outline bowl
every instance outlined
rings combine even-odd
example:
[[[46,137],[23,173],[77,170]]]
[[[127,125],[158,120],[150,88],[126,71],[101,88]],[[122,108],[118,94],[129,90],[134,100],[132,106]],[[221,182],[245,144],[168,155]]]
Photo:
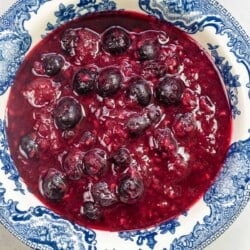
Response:
[[[97,1],[93,0],[69,1],[27,1],[17,1],[0,19],[0,100],[2,107],[6,107],[9,91],[16,73],[22,61],[27,53],[47,34],[64,23],[87,13],[100,11],[125,9],[149,14],[165,20],[190,34],[210,55],[224,83],[231,106],[233,121],[233,132],[230,148],[221,172],[213,184],[200,200],[193,205],[185,214],[156,226],[144,229],[118,232],[111,232],[96,230],[80,226],[64,219],[47,208],[36,198],[29,191],[17,171],[9,152],[6,134],[6,125],[5,108],[0,109],[0,151],[1,175],[0,190],[0,222],[14,235],[30,247],[37,249],[164,249],[202,249],[224,232],[240,213],[247,203],[250,196],[250,166],[248,158],[249,144],[249,128],[250,120],[248,113],[250,87],[249,80],[250,60],[249,62],[250,42],[248,36],[222,6],[215,1],[189,1],[179,4],[175,1],[135,1],[129,4],[121,0],[113,1],[107,0]],[[106,241],[111,237],[112,241]]]

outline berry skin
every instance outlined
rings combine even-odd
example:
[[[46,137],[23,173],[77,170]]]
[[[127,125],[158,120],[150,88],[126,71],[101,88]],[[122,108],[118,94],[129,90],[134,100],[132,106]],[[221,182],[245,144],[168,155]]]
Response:
[[[102,181],[95,184],[92,189],[92,194],[96,202],[97,202],[103,207],[107,207],[111,206],[117,202],[117,199],[114,193],[110,190],[108,185],[106,182]]]
[[[93,176],[97,176],[101,175],[105,172],[106,172],[108,166],[107,159],[107,155],[105,151],[101,149],[97,148],[93,149],[92,149],[86,152],[83,159],[84,169],[87,175]]]
[[[82,117],[83,116],[81,107],[79,103],[74,99],[70,97],[62,97],[64,98],[60,99],[56,106],[54,110],[54,117],[57,127],[63,130],[68,129],[75,127]]]
[[[162,114],[162,112],[160,108],[159,107],[152,104],[153,105],[148,106],[146,112],[147,116],[152,124],[156,124],[157,123],[161,120]]]
[[[73,90],[79,95],[85,95],[91,92],[95,87],[96,81],[96,77],[97,73],[95,69],[91,69],[83,68],[76,73],[73,80]]]
[[[160,102],[166,105],[170,105],[179,104],[181,100],[182,95],[184,90],[184,85],[183,80],[172,77],[165,77],[159,84],[156,88],[155,93],[156,93],[156,97],[158,100]]]
[[[50,76],[54,76],[59,73],[64,65],[64,60],[62,56],[57,54],[47,54],[42,58],[43,66],[44,70],[46,75]]]
[[[69,179],[74,180],[79,180],[81,177],[83,173],[83,153],[80,151],[72,150],[74,151],[70,151],[65,158],[63,164],[63,168],[67,175]]]
[[[75,54],[75,48],[79,39],[78,35],[76,30],[72,29],[67,29],[63,34],[61,40],[61,46],[64,51],[68,54],[72,56],[76,55]]]
[[[100,208],[96,203],[89,201],[87,202],[85,202],[82,208],[82,214],[87,218],[93,221],[97,221],[102,219],[103,216]]]
[[[111,159],[112,161],[115,165],[115,170],[123,170],[130,165],[131,161],[131,156],[129,150],[127,148],[121,147],[123,148],[119,148],[113,155]]]
[[[43,196],[49,200],[58,201],[62,200],[64,196],[68,189],[68,185],[66,181],[65,176],[59,171],[55,169],[52,168],[47,171],[47,172],[44,176],[40,178],[40,191]]]
[[[142,196],[144,192],[144,186],[143,182],[141,178],[137,176],[126,176],[120,180],[118,187],[118,195],[121,202],[128,204],[133,204],[137,202]]]
[[[154,60],[155,59],[158,57],[160,51],[160,47],[158,42],[155,40],[149,39],[147,39],[143,41],[138,43],[138,45],[137,56],[140,61]]]
[[[119,90],[121,85],[123,81],[123,77],[119,69],[114,67],[110,67],[103,69],[100,73],[97,82],[97,91],[100,96],[104,97],[108,97],[113,95]]]
[[[119,55],[125,52],[130,46],[131,42],[129,34],[123,29],[120,27],[113,27],[105,31],[102,37],[102,46],[103,50],[113,55]]]
[[[26,158],[36,158],[39,152],[39,146],[37,142],[36,143],[36,138],[35,134],[28,134],[30,135],[23,136],[21,139],[20,143],[20,147],[21,153],[23,153],[24,154]]]
[[[129,96],[131,99],[135,99],[141,106],[146,106],[150,103],[152,94],[151,92],[150,85],[143,79],[139,77],[135,77],[130,80],[129,92]]]
[[[142,115],[133,115],[135,116],[131,116],[126,124],[126,126],[131,136],[138,136],[142,134],[150,125],[150,120],[146,117],[148,116]]]

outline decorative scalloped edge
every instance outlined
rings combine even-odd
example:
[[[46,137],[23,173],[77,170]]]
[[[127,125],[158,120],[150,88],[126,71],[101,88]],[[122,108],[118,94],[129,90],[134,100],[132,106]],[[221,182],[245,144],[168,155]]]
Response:
[[[232,223],[234,219],[238,216],[240,212],[246,204],[248,199],[249,199],[250,193],[250,192],[247,192],[243,198],[247,201],[243,202],[242,202],[237,214],[234,214],[233,218],[230,220],[228,222],[220,231],[216,233],[216,235],[212,237],[205,240],[198,248],[207,246],[209,244],[221,234],[222,234],[227,227]],[[234,18],[219,4],[215,1],[211,0],[209,2],[216,5],[217,7],[219,6],[220,11],[225,15],[233,22],[234,26],[238,28],[240,27],[239,31],[244,39],[246,40],[247,46],[249,46],[250,42],[250,40],[244,31],[241,27],[238,22],[236,22]],[[12,230],[10,226],[8,226],[7,222],[3,222],[3,218],[1,218],[2,222],[6,228],[18,238],[22,241],[28,245],[32,247],[37,247],[36,245],[31,242],[27,242],[23,239],[13,230]],[[22,3],[19,0],[9,11],[4,14],[7,15],[13,11],[14,11],[16,7],[18,10],[18,4]],[[152,249],[154,248],[155,244],[152,244],[156,242],[151,242],[154,237],[152,239],[152,235],[151,234],[151,238],[148,239],[149,241],[147,245]],[[172,244],[170,249],[178,249],[177,245]],[[48,0],[40,0],[39,3],[38,9],[40,8],[39,7],[42,2],[46,2]],[[25,213],[24,211],[20,211],[18,210],[16,211],[21,213],[21,214]],[[14,202],[11,200],[6,202],[6,204],[10,202]],[[0,26],[1,24],[2,19],[0,17]],[[144,240],[146,239],[147,242],[147,237],[144,236]],[[249,61],[247,61],[247,62],[249,66]],[[249,73],[249,68],[245,67],[247,68]],[[84,1],[85,0],[81,1],[83,3]],[[28,1],[31,2],[35,2],[33,1]],[[247,148],[250,146],[246,146]],[[50,213],[48,210],[48,214]],[[46,247],[43,249],[47,249]],[[248,141],[245,142],[248,143]],[[250,176],[249,179],[250,181]],[[184,248],[179,248],[182,249]]]

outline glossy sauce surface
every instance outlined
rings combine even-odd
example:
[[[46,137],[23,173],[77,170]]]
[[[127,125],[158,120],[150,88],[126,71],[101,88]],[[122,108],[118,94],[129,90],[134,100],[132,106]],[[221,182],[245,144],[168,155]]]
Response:
[[[138,13],[120,11],[88,15],[62,26],[45,37],[28,55],[20,67],[9,97],[7,114],[8,122],[7,134],[11,153],[21,176],[31,191],[47,206],[65,218],[84,226],[113,231],[143,228],[154,225],[177,216],[191,207],[212,184],[224,161],[231,137],[231,119],[230,108],[219,76],[207,55],[188,35],[169,24]]]

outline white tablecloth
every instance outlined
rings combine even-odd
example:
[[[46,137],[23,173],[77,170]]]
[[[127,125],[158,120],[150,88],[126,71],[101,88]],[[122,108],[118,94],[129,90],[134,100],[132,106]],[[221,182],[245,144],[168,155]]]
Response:
[[[205,250],[250,250],[250,205],[249,203],[243,212],[235,222],[225,233],[209,246]],[[246,31],[249,36],[250,34],[250,0],[218,0],[239,22]],[[0,250],[28,250],[29,248],[23,244],[13,236],[0,224]],[[15,0],[0,0],[0,16]]]

